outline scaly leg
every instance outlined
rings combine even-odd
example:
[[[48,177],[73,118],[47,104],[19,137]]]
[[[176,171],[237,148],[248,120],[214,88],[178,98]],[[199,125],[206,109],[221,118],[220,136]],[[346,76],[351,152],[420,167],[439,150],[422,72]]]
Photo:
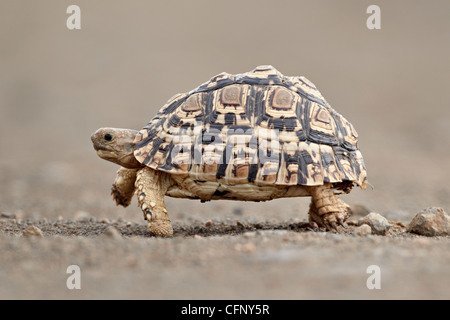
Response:
[[[164,202],[164,197],[169,186],[164,172],[158,171],[146,167],[138,171],[136,182],[136,193],[138,200],[138,205],[142,210],[145,218],[149,223],[149,229],[151,233],[157,236],[162,236],[171,237],[173,234],[173,229]]]
[[[309,216],[309,221],[315,221],[319,226],[323,226],[329,230],[336,230],[338,225],[344,226],[344,223],[351,214],[351,209],[347,204],[336,196],[331,188],[331,184],[327,183],[320,186],[308,187],[312,200],[310,205]]]
[[[112,184],[111,194],[117,206],[120,205],[127,207],[130,203],[134,194],[135,190],[135,186],[136,176],[137,169],[127,169],[122,167],[117,171],[116,178],[113,185]]]

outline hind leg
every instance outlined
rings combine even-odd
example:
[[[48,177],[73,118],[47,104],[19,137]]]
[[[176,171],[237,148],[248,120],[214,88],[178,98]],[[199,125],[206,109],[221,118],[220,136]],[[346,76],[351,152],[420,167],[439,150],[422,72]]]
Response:
[[[309,216],[310,221],[315,221],[318,225],[326,228],[329,230],[336,230],[338,225],[344,226],[344,223],[351,214],[350,207],[343,201],[336,196],[331,188],[331,184],[327,183],[320,186],[308,187],[312,200],[310,205]]]
[[[138,200],[138,205],[141,209],[144,215],[144,217],[149,223],[149,231],[156,236],[162,236],[171,237],[173,234],[173,230],[166,208],[164,201],[164,197],[169,186],[168,180],[165,177],[165,173],[151,169],[151,168],[146,167],[138,171],[136,182],[136,193]]]

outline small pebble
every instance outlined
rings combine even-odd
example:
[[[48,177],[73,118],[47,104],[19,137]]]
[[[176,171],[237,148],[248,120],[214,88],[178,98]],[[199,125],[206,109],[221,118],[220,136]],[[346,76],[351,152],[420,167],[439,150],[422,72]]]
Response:
[[[431,207],[423,210],[414,217],[408,226],[408,231],[411,232],[426,236],[443,236],[450,235],[450,217],[444,212],[443,208],[435,207]]]
[[[23,236],[28,237],[35,236],[39,237],[43,237],[43,233],[41,229],[35,226],[31,226],[27,228],[22,232],[22,233]]]
[[[103,236],[113,239],[122,239],[122,235],[121,234],[115,227],[111,226],[108,226],[104,232],[103,231]]]
[[[13,219],[17,218],[16,217],[16,215],[11,213],[1,212],[0,214],[0,218]]]
[[[112,223],[110,222],[112,221],[107,218],[102,218],[100,221],[100,223],[108,224]]]
[[[365,224],[363,224],[358,227],[354,229],[354,234],[359,236],[363,236],[368,235],[372,233],[372,229],[369,225]]]
[[[209,220],[205,222],[205,226],[208,227],[209,227],[213,224],[211,220]]]
[[[361,226],[362,224],[366,224],[370,226],[373,234],[381,235],[385,235],[390,228],[391,227],[388,220],[384,217],[377,213],[373,212],[370,213],[364,217],[358,220],[358,225]]]

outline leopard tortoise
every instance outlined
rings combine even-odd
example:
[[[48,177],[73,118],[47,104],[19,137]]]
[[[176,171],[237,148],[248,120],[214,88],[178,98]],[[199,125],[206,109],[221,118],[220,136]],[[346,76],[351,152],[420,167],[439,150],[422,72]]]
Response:
[[[349,192],[355,184],[364,190],[367,184],[366,171],[362,156],[357,145],[357,134],[353,126],[330,106],[312,83],[304,77],[292,77],[284,76],[272,66],[259,66],[250,72],[236,75],[221,73],[188,93],[178,94],[171,98],[141,131],[112,128],[100,128],[90,138],[99,157],[120,165],[111,193],[117,205],[129,206],[134,193],[149,225],[150,232],[158,236],[173,236],[173,230],[164,202],[164,196],[204,200],[224,199],[251,201],[263,201],[277,198],[311,196],[309,219],[330,230],[342,224],[352,214],[349,206],[335,195]]]

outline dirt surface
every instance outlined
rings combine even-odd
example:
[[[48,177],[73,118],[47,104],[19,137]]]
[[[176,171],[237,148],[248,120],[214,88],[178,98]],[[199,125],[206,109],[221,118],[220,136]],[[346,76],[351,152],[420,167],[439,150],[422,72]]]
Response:
[[[274,222],[237,220],[203,223],[175,224],[173,239],[148,237],[146,225],[123,221],[98,221],[93,217],[80,221],[72,220],[46,221],[3,219],[0,228],[7,236],[0,237],[0,246],[2,253],[2,270],[0,277],[4,298],[59,298],[167,299],[334,299],[447,298],[449,277],[448,256],[449,239],[441,237],[427,238],[404,232],[401,227],[385,236],[356,236],[353,225],[337,233],[304,231],[295,223],[283,221]],[[75,264],[81,268],[81,290],[68,290],[65,284],[70,274],[66,274],[67,267]],[[369,290],[366,283],[371,273],[366,268],[375,264],[381,268],[381,288]],[[22,230],[34,225],[42,230],[43,237],[22,236]]]
[[[432,299],[450,299],[450,237],[426,237],[406,232],[404,228],[421,209],[434,206],[450,212],[450,116],[448,16],[450,5],[448,1],[376,1],[381,9],[381,30],[369,30],[366,26],[368,1],[229,1],[225,3],[208,1],[176,2],[108,1],[108,5],[90,1],[77,1],[82,13],[82,29],[71,31],[66,28],[67,8],[72,3],[48,0],[36,2],[7,1],[0,4],[0,275],[0,299],[22,298],[87,299],[109,298],[162,299]],[[166,198],[167,209],[174,224],[175,235],[171,240],[150,237],[135,198],[129,208],[115,207],[109,194],[117,166],[97,158],[89,139],[92,132],[103,126],[141,129],[174,93],[189,91],[220,72],[242,73],[262,64],[271,64],[286,75],[304,75],[316,85],[330,104],[356,127],[371,187],[341,197],[355,209],[354,222],[370,211],[378,212],[393,222],[399,221],[387,235],[356,235],[354,223],[336,232],[312,231],[301,227],[307,219],[309,198],[283,199],[260,203],[214,201],[202,204],[198,201]],[[69,265],[80,266],[82,290],[69,290],[66,285]],[[381,267],[381,289],[367,289],[370,265]],[[30,226],[38,227],[43,235],[27,237],[22,232]]]

